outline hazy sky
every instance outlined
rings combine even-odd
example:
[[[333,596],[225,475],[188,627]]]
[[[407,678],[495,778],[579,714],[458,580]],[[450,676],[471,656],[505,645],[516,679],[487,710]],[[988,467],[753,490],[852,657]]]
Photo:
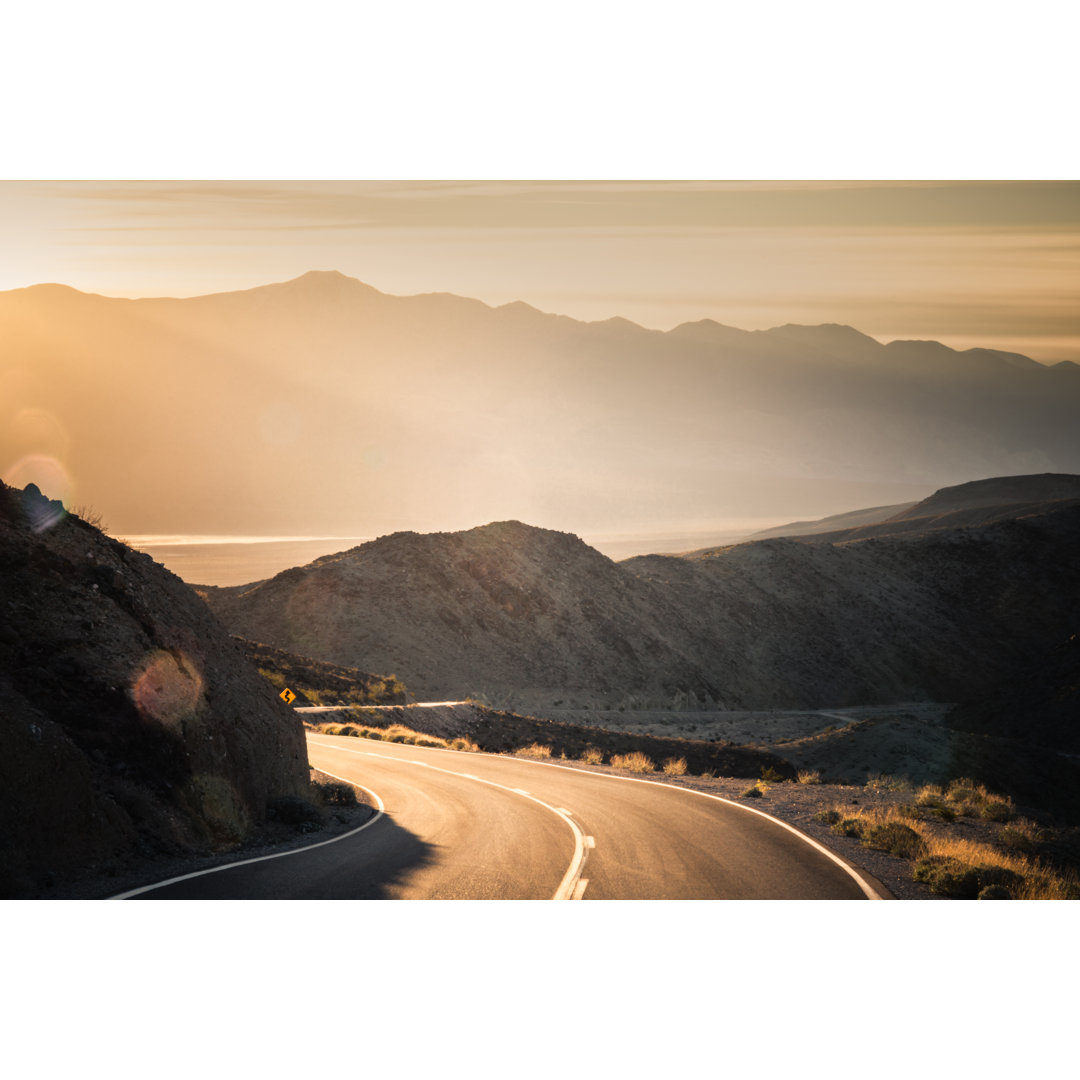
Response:
[[[467,182],[259,182],[0,182],[0,289],[51,281],[114,296],[192,295],[252,287],[318,269],[337,269],[388,293],[451,292],[498,304],[521,299],[541,309],[591,320],[620,315],[659,330],[706,317],[748,330],[787,323],[846,322],[881,340],[933,337],[955,347],[982,345],[1022,352],[1042,361],[1080,358],[1080,182],[747,182]]]

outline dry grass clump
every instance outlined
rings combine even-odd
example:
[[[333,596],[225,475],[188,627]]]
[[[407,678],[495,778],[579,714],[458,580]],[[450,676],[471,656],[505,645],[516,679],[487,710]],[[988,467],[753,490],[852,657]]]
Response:
[[[529,746],[516,750],[515,753],[520,756],[531,758],[544,759],[550,759],[552,755],[552,750],[550,746],[534,743]]]
[[[448,749],[465,752],[473,753],[480,752],[480,748],[477,744],[466,738],[462,737],[457,737],[452,739],[446,744]]]
[[[1043,838],[1042,831],[1036,824],[1020,817],[1012,823],[1002,827],[998,835],[999,842],[1008,849],[1027,854],[1035,852]]]
[[[358,802],[354,788],[346,783],[330,779],[325,780],[316,778],[312,782],[312,791],[325,806],[349,807],[356,806]]]
[[[763,780],[757,780],[751,786],[741,793],[740,797],[747,798],[757,798],[761,797],[768,791],[769,787],[768,783]]]
[[[580,759],[583,763],[593,765],[598,765],[602,764],[603,758],[603,753],[598,749],[589,746],[581,755]]]
[[[943,790],[940,786],[933,784],[926,784],[919,788],[916,797],[916,805],[927,807],[937,805],[943,802],[945,798],[945,794]]]
[[[819,811],[817,818],[838,834],[855,837],[867,845],[913,861],[913,879],[927,884],[934,895],[967,899],[1080,899],[1080,880],[1075,871],[1060,871],[1047,866],[1021,849],[1021,843],[1012,843],[1013,850],[1003,850],[991,844],[953,835],[931,827],[926,821],[911,817],[912,810],[931,808],[938,795],[932,790],[921,790],[915,806],[891,806],[862,809],[843,806]],[[1012,826],[1015,836],[1035,845],[1037,833],[1027,822],[1024,827]],[[985,793],[984,800],[1007,803],[1003,798]]]
[[[991,792],[983,785],[977,785],[971,779],[963,778],[952,781],[943,795],[952,804],[956,805],[956,811],[964,816],[977,817],[992,821],[1007,822],[1014,816],[1015,809],[1011,799]]]
[[[871,791],[877,791],[888,792],[892,791],[907,792],[913,789],[912,783],[905,777],[897,777],[890,774],[879,773],[868,776],[864,786]]]
[[[610,763],[613,767],[627,770],[637,773],[649,773],[654,771],[655,765],[648,756],[638,750],[628,754],[612,756]]]
[[[797,774],[797,783],[807,785],[818,785],[822,783],[822,776],[820,770],[799,770]]]
[[[439,737],[418,732],[403,725],[396,724],[384,729],[348,724],[319,724],[312,728],[320,734],[357,737],[379,741],[383,741],[435,748],[448,748],[447,741]]]
[[[906,823],[891,821],[869,826],[865,831],[863,838],[865,844],[869,847],[883,850],[902,858],[914,859],[920,857],[926,850],[925,842],[916,830]]]
[[[915,805],[910,809],[934,815],[946,821],[951,821],[955,819],[957,812],[956,808],[947,801],[945,792],[940,786],[932,784],[925,784],[917,791]]]
[[[687,763],[685,758],[677,758],[671,757],[666,759],[663,765],[663,771],[666,775],[675,776],[681,776],[686,774],[687,770]]]

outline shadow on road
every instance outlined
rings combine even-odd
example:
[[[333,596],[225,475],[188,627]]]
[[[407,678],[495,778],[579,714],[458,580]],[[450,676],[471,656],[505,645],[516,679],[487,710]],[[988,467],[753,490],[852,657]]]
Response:
[[[223,868],[142,894],[131,899],[192,900],[214,900],[297,899],[301,900],[398,899],[411,874],[433,862],[433,847],[384,815],[373,825],[356,834],[323,846],[291,853],[264,861]]]

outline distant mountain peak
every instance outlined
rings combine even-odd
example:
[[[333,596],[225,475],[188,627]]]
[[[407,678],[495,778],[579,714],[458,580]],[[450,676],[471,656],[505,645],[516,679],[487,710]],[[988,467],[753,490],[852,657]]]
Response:
[[[356,278],[351,277],[337,270],[310,270],[301,275],[280,284],[287,286],[315,286],[321,288],[346,288],[377,292],[372,286],[368,285]]]
[[[830,344],[842,343],[850,345],[867,345],[880,348],[881,342],[847,324],[827,323],[814,325],[789,323],[764,331],[768,334],[806,341],[817,341]]]
[[[505,304],[499,305],[495,310],[499,312],[520,314],[537,315],[545,315],[545,313],[525,302],[520,300],[516,300]]]
[[[294,280],[316,279],[317,280],[358,280],[350,278],[339,270],[309,270]]]
[[[615,316],[607,319],[591,321],[588,325],[599,327],[605,327],[618,330],[639,331],[647,330],[646,328],[636,323],[621,316]]]
[[[729,326],[709,318],[686,322],[678,325],[666,333],[670,335],[702,342],[708,344],[727,344],[748,337],[749,331]]]

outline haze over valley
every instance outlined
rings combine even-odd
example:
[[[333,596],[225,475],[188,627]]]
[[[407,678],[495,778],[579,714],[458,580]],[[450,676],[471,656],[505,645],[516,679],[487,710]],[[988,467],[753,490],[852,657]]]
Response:
[[[703,320],[660,333],[617,319],[587,324],[515,303],[498,308],[451,295],[390,296],[336,272],[314,272],[285,283],[240,292],[177,300],[121,300],[47,284],[0,294],[0,331],[6,351],[0,454],[8,483],[37,482],[49,495],[96,507],[114,533],[376,536],[403,529],[452,530],[509,518],[580,534],[700,536],[871,506],[917,501],[939,487],[995,475],[1080,471],[1075,419],[1080,412],[1080,368],[1069,360],[1046,366],[1019,355],[979,349],[957,352],[932,342],[879,342],[848,326],[791,326],[746,333]]]

